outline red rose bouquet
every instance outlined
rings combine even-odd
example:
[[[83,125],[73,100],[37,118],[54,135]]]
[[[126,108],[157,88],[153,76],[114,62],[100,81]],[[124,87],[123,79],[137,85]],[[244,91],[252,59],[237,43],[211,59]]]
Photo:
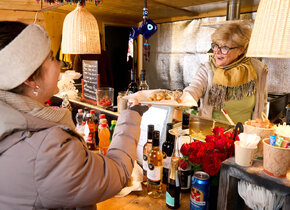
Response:
[[[234,154],[234,139],[233,141],[234,132],[228,132],[224,133],[224,127],[215,127],[213,130],[213,135],[207,135],[205,141],[207,142],[196,141],[189,143],[183,144],[180,150],[183,156],[180,162],[180,167],[185,170],[188,166],[188,164],[192,165],[195,172],[196,171],[203,170],[211,176],[218,174],[221,166],[221,162],[230,157]]]

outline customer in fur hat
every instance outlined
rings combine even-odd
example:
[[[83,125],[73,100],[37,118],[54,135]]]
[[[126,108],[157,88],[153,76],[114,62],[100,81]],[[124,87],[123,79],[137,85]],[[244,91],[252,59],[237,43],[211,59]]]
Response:
[[[199,115],[210,118],[227,121],[221,110],[223,108],[234,122],[234,123],[247,121],[249,119],[261,118],[261,113],[266,111],[267,98],[266,81],[268,70],[267,66],[258,60],[253,58],[246,57],[246,53],[251,34],[251,29],[246,25],[242,23],[227,23],[219,27],[212,35],[212,41],[211,48],[213,52],[210,56],[209,61],[201,65],[189,86],[184,89],[185,92],[189,92],[197,102],[200,100],[200,108]]]
[[[60,63],[54,58],[50,48],[50,40],[46,31],[38,25],[34,24],[28,25],[18,22],[0,22],[0,144],[0,209],[44,209],[61,208],[96,209],[96,203],[111,197],[122,189],[127,183],[133,168],[136,152],[136,146],[139,140],[141,116],[149,108],[135,104],[128,110],[121,111],[111,144],[106,156],[91,152],[87,148],[81,136],[76,133],[74,124],[71,117],[71,113],[66,109],[55,109],[44,106],[44,102],[58,92],[57,83],[60,71]]]

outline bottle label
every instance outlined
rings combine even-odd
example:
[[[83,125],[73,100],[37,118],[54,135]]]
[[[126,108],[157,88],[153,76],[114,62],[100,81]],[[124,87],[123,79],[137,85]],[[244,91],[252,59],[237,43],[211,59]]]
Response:
[[[148,170],[148,164],[147,159],[148,159],[146,155],[144,153],[143,158],[143,170],[146,171]]]
[[[171,157],[166,156],[165,160],[164,158],[163,161],[163,167],[169,169],[170,168],[171,158]]]
[[[148,181],[149,182],[152,184],[160,184],[161,179],[161,175],[162,167],[160,166],[155,166],[151,163],[148,164],[148,169],[147,173]],[[155,182],[153,183],[150,182]]]
[[[166,190],[166,204],[168,204],[170,206],[174,207],[175,199],[176,198],[172,197]]]

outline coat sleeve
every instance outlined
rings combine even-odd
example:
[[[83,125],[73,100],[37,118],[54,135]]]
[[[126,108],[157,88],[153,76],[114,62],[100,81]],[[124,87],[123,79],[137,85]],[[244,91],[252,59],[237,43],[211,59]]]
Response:
[[[140,134],[140,129],[141,117],[136,111],[126,110],[120,113],[112,141],[106,157],[94,152],[88,151],[80,139],[71,135],[61,128],[52,128],[44,140],[38,152],[35,167],[35,181],[39,196],[38,200],[41,205],[47,208],[68,207],[79,207],[92,205],[111,197],[120,191],[127,183],[132,171],[136,153],[136,149]]]
[[[189,85],[189,86],[184,89],[184,91],[189,92],[192,96],[197,102],[202,98],[206,91],[208,83],[208,73],[205,65],[203,64],[202,64]]]

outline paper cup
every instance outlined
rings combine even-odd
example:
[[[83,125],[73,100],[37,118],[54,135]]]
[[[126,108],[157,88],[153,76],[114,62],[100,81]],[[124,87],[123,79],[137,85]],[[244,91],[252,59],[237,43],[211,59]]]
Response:
[[[260,136],[261,139],[257,146],[257,149],[255,154],[255,158],[262,158],[263,156],[263,145],[262,140],[268,137],[270,136],[268,135],[275,135],[275,127],[269,128],[263,128],[255,127],[247,124],[250,122],[246,121],[244,125],[244,133],[251,134],[255,134],[259,136]]]
[[[252,165],[256,149],[258,148],[247,148],[240,146],[240,141],[235,141],[235,161],[238,165],[245,166],[247,167]]]
[[[263,164],[264,172],[269,175],[271,176],[278,177],[285,177],[289,168],[290,164],[290,149],[286,148],[276,147],[269,144],[269,138],[263,139],[264,151],[263,157],[264,155]],[[282,144],[286,143],[285,139]]]

